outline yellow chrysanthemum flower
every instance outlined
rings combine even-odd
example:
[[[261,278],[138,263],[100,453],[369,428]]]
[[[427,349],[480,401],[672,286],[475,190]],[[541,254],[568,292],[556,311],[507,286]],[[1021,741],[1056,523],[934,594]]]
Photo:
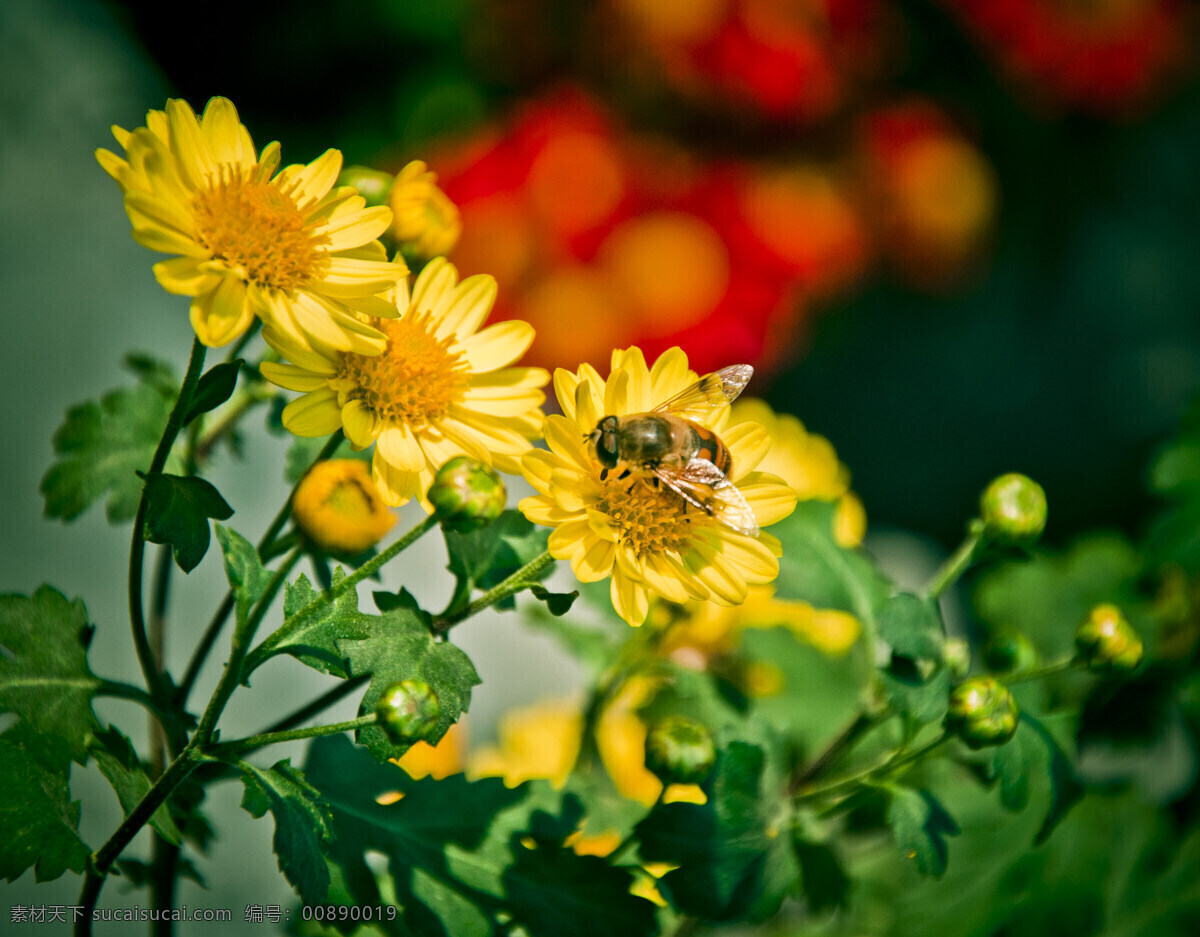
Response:
[[[389,505],[400,505],[415,496],[423,499],[439,467],[460,454],[514,474],[520,471],[519,457],[529,449],[540,428],[547,372],[539,368],[507,367],[525,352],[535,335],[530,324],[511,320],[480,329],[497,294],[494,278],[474,275],[458,283],[457,269],[440,257],[423,268],[410,294],[405,280],[390,294],[401,311],[399,318],[373,321],[387,340],[381,354],[367,356],[314,343],[306,346],[272,331],[263,332],[268,343],[290,363],[263,363],[262,375],[278,386],[305,394],[284,408],[283,424],[298,436],[325,436],[341,428],[356,449],[376,444],[371,475]]]
[[[554,527],[548,546],[555,558],[570,560],[575,576],[586,583],[610,577],[613,607],[629,624],[638,626],[646,619],[651,593],[677,603],[707,598],[729,606],[743,602],[750,584],[770,582],[778,575],[779,542],[765,532],[753,537],[733,531],[704,512],[688,505],[678,494],[639,475],[623,478],[621,472],[604,472],[586,440],[604,415],[626,416],[646,412],[697,382],[699,376],[688,368],[686,353],[676,347],[665,352],[650,369],[638,348],[614,351],[607,381],[586,363],[575,372],[558,369],[553,382],[563,415],[550,415],[542,428],[550,451],[532,451],[522,458],[522,470],[538,494],[520,502],[520,510],[533,522]],[[765,429],[753,423],[728,426],[729,407],[723,407],[700,423],[720,436],[732,455],[730,479],[738,487],[762,528],[792,513],[796,495],[780,478],[754,470],[771,445]]]
[[[368,208],[353,187],[335,187],[343,156],[332,148],[307,166],[291,164],[276,174],[280,159],[279,143],[270,143],[258,154],[231,101],[214,96],[199,119],[185,100],[168,100],[165,111],[150,110],[146,126],[129,131],[113,126],[113,134],[125,152],[124,159],[105,149],[97,150],[97,160],[122,188],[135,239],[148,248],[175,256],[154,266],[155,277],[168,292],[192,297],[191,321],[199,340],[211,347],[221,346],[244,334],[258,314],[270,329],[305,344],[308,336],[329,347],[376,355],[384,345],[383,335],[355,313],[379,317],[395,316],[394,305],[378,297],[407,273],[403,264],[390,262],[377,239],[392,223],[390,208]]]
[[[374,546],[395,523],[396,517],[387,510],[364,462],[357,459],[334,459],[318,463],[307,473],[298,486],[293,500],[292,513],[295,523],[308,538],[324,549],[337,553],[356,554]]]
[[[839,545],[849,548],[860,544],[865,533],[866,517],[862,502],[850,489],[850,472],[839,460],[833,446],[822,436],[808,432],[801,421],[791,414],[777,413],[763,400],[742,397],[732,405],[731,424],[750,422],[764,427],[771,441],[771,448],[759,464],[759,469],[777,475],[793,488],[800,501],[814,500],[837,501],[838,505],[834,519],[834,536]]]
[[[421,161],[412,161],[398,173],[390,191],[389,201],[394,217],[391,228],[391,235],[397,244],[404,246],[420,259],[448,255],[457,243],[461,232],[461,219],[459,209],[436,184],[437,176]]]

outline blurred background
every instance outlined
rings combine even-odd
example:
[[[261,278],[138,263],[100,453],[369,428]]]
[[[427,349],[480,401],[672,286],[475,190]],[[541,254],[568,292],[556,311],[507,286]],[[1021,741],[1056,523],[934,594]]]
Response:
[[[71,528],[43,521],[36,483],[51,461],[50,438],[64,408],[123,381],[117,362],[131,345],[183,365],[191,335],[182,306],[154,284],[149,254],[132,242],[117,190],[92,159],[95,147],[112,145],[107,125],[137,126],[170,95],[200,107],[214,94],[231,97],[259,146],[278,138],[287,162],[306,162],[333,145],[351,162],[391,171],[423,158],[462,213],[463,238],[451,258],[464,273],[490,272],[501,284],[497,316],[526,318],[539,330],[531,358],[544,366],[606,365],[609,349],[637,342],[651,354],[680,343],[701,370],[746,361],[760,369],[751,390],[832,441],[868,511],[868,547],[885,553],[902,530],[934,560],[957,541],[980,488],[1000,471],[1023,471],[1049,493],[1051,546],[1098,525],[1140,535],[1150,504],[1143,478],[1149,456],[1182,417],[1200,384],[1200,92],[1195,5],[1174,0],[369,0],[348,4],[298,0],[286,5],[211,2],[195,9],[185,29],[155,1],[7,0],[0,8],[0,279],[5,289],[7,341],[0,343],[5,528],[13,544],[0,569],[3,590],[28,592],[45,579],[86,600],[105,636],[92,656],[96,671],[135,678],[123,623],[124,530],[109,529],[96,509]],[[472,730],[487,738],[501,707],[574,687],[570,666],[516,626],[481,618],[463,638],[484,677]],[[269,851],[267,825],[246,823],[242,838],[225,829],[207,894],[188,884],[182,898],[200,904],[290,903]],[[215,476],[243,531],[265,527],[281,477],[284,443],[261,432],[246,437],[247,461],[225,465]],[[5,890],[12,900],[75,901],[72,878],[35,889],[30,874]],[[313,695],[283,667],[262,674],[281,705]],[[219,589],[220,572],[211,561],[190,577],[181,595],[205,598]],[[108,809],[84,814],[84,838],[97,843],[120,818],[114,798]],[[410,588],[434,580],[445,558],[431,547],[403,577]],[[257,729],[262,716],[232,707],[231,729]],[[533,679],[512,681],[516,660]]]

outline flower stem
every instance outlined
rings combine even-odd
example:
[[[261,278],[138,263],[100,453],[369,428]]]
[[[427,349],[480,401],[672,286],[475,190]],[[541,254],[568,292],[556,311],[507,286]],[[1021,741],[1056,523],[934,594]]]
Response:
[[[861,712],[830,744],[820,755],[806,766],[790,783],[788,791],[793,794],[810,784],[822,775],[856,744],[864,735],[881,722],[882,718],[869,716]]]
[[[291,616],[274,632],[265,639],[246,656],[246,674],[250,673],[271,656],[274,650],[288,638],[293,630],[311,616],[337,601],[341,596],[353,588],[361,581],[372,575],[438,523],[435,515],[429,515],[399,539],[331,588],[324,591],[314,600]]]
[[[821,788],[799,794],[794,797],[794,803],[819,799],[849,793],[866,782],[888,775],[920,759],[945,743],[951,737],[947,732],[942,734],[912,751],[898,751],[881,764]]]
[[[981,524],[973,523],[967,535],[957,549],[936,572],[924,589],[924,594],[930,598],[937,598],[943,595],[961,576],[971,565],[984,542],[984,537]]]
[[[128,576],[128,606],[134,645],[147,687],[152,697],[165,704],[168,698],[161,672],[155,664],[155,657],[147,636],[142,598],[145,545],[145,522],[148,509],[147,487],[144,483],[133,523]],[[203,368],[207,348],[196,338],[193,343],[188,366],[179,394],[171,411],[147,472],[148,477],[162,472],[173,445],[182,427]]]
[[[1078,657],[1074,656],[1025,672],[1007,675],[1002,678],[1004,683],[1008,685],[1042,679],[1051,676],[1066,672],[1083,666],[1083,661]]]
[[[374,712],[351,720],[337,723],[277,732],[269,732],[217,744],[209,748],[209,753],[216,758],[223,759],[273,744],[317,737],[355,730],[372,725],[377,721],[377,716]]]
[[[190,660],[178,690],[178,701],[180,706],[184,706],[204,663],[234,606],[234,593],[228,592],[203,634]],[[257,546],[260,557],[269,555],[276,542],[278,535],[289,518],[298,482],[296,483],[283,506],[264,533]],[[342,440],[342,432],[338,431],[332,435],[310,465],[309,469],[330,457]]]
[[[539,575],[553,564],[554,558],[549,551],[545,551],[490,589],[464,609],[458,612],[435,619],[432,627],[435,632],[445,632],[458,623],[473,616],[499,602],[514,595],[536,583]]]

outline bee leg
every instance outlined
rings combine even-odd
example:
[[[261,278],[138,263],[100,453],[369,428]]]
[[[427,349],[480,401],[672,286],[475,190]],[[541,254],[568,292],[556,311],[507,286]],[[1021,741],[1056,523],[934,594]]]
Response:
[[[631,473],[630,469],[626,468],[622,472],[618,477],[618,480],[623,480],[629,477]]]
[[[603,481],[607,480],[608,474],[610,470],[606,467],[607,468],[603,468],[600,474],[600,480]]]

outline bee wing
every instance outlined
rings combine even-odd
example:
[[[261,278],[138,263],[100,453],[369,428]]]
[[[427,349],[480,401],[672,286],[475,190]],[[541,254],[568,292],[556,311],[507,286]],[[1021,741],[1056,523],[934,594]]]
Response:
[[[759,528],[756,517],[740,491],[717,466],[707,459],[695,458],[678,468],[667,465],[660,465],[653,469],[653,474],[689,503],[713,517],[725,526],[739,533],[753,537],[758,536]]]
[[[752,377],[754,370],[751,365],[742,364],[729,366],[706,375],[688,388],[654,408],[654,412],[668,412],[689,419],[700,420],[736,399]]]

